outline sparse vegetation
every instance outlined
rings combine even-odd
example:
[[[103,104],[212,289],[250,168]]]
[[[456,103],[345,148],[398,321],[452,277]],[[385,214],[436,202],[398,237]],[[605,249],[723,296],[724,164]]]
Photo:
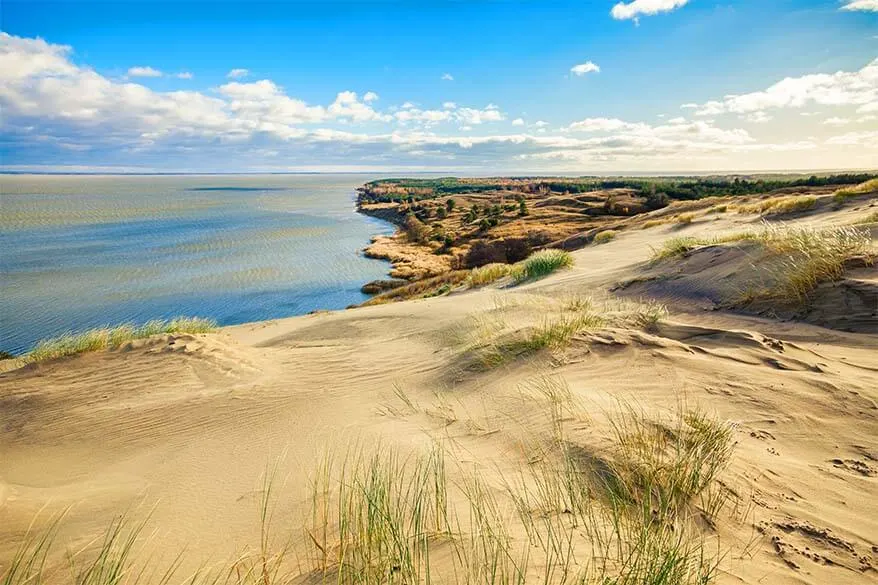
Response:
[[[566,421],[582,417],[577,401],[562,379],[545,377],[528,385],[535,407],[544,411],[550,424],[533,439],[542,444],[540,459],[527,464],[518,460],[517,480],[500,476],[501,489],[485,480],[480,467],[452,463],[439,443],[422,453],[406,453],[390,447],[352,447],[338,457],[327,454],[312,473],[310,514],[285,531],[272,522],[275,472],[265,474],[259,507],[261,533],[258,545],[229,564],[175,579],[176,563],[160,571],[138,546],[144,526],[118,517],[103,536],[82,550],[68,553],[69,574],[58,568],[54,548],[59,521],[52,522],[45,531],[28,535],[2,576],[2,585],[29,585],[48,582],[76,585],[158,584],[219,585],[278,585],[301,582],[358,585],[402,583],[418,584],[522,585],[529,583],[596,585],[708,585],[714,582],[723,553],[702,523],[714,521],[733,496],[716,481],[729,462],[733,447],[731,426],[699,411],[684,411],[668,416],[649,417],[627,406],[609,415],[610,443],[600,451],[570,435]],[[419,413],[419,406],[396,388],[409,416]]]
[[[736,210],[740,213],[768,215],[781,215],[805,211],[814,208],[817,202],[816,197],[810,196],[792,196],[788,197],[778,197],[766,199],[756,203],[737,206]]]
[[[29,363],[64,357],[83,353],[117,348],[130,341],[149,337],[160,334],[195,333],[205,333],[213,331],[217,326],[216,321],[195,317],[179,317],[169,320],[151,320],[140,326],[129,324],[94,329],[79,333],[68,333],[55,338],[40,341],[31,352],[25,355],[25,361]]]
[[[560,269],[567,268],[573,265],[573,259],[569,252],[563,250],[553,249],[547,249],[536,252],[525,260],[517,264],[514,271],[513,276],[517,283],[542,278]]]
[[[593,240],[595,244],[601,244],[606,243],[616,238],[618,231],[614,230],[606,230],[599,232],[595,235]]]
[[[856,185],[839,189],[834,193],[834,199],[837,203],[841,203],[850,198],[863,194],[875,192],[878,192],[878,178],[874,178]]]
[[[430,278],[420,280],[393,289],[377,295],[365,302],[361,306],[367,306],[383,304],[391,302],[436,296],[450,292],[452,288],[465,282],[470,277],[470,270],[456,270]]]
[[[654,262],[684,255],[699,247],[747,240],[755,242],[773,256],[775,261],[766,264],[764,269],[769,273],[771,283],[760,291],[749,293],[750,300],[772,300],[776,302],[800,304],[806,301],[808,296],[819,284],[839,279],[844,273],[846,260],[862,255],[867,261],[871,261],[871,238],[867,231],[853,227],[841,227],[825,229],[802,228],[766,225],[762,230],[734,233],[718,238],[674,238],[666,241],[661,248],[652,250]]]
[[[689,224],[693,221],[695,217],[695,213],[684,213],[679,215],[675,219],[676,223],[686,225],[684,224]]]
[[[468,284],[472,287],[482,286],[493,283],[500,279],[510,275],[513,269],[513,265],[501,263],[491,263],[471,270],[468,280]]]
[[[856,222],[857,225],[862,225],[869,224],[878,223],[878,209],[868,214]]]

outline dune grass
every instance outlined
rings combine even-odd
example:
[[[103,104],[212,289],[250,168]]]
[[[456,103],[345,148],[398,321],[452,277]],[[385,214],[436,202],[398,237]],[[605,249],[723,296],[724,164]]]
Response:
[[[165,568],[156,566],[140,544],[145,523],[133,524],[123,517],[113,521],[103,537],[81,550],[67,553],[68,572],[58,562],[63,551],[53,551],[59,521],[29,536],[0,576],[2,585],[32,585],[49,582],[65,585],[178,585],[287,585],[293,583],[331,583],[338,585],[420,584],[521,585],[532,583],[567,585],[709,585],[715,582],[723,551],[713,549],[714,535],[702,528],[704,519],[716,519],[730,495],[717,484],[732,455],[732,427],[699,411],[680,411],[669,416],[649,416],[627,405],[609,414],[608,444],[598,449],[574,440],[566,429],[579,418],[578,403],[562,379],[547,376],[531,385],[536,418],[545,413],[551,424],[533,439],[542,446],[540,459],[529,463],[511,458],[509,472],[482,475],[487,466],[450,462],[442,445],[413,452],[382,445],[350,447],[338,456],[326,454],[312,470],[310,506],[300,525],[273,522],[277,469],[264,475],[258,512],[261,529],[257,546],[229,562],[191,575],[175,576],[182,556]]]
[[[595,244],[603,244],[611,241],[616,238],[619,232],[616,230],[604,230],[594,235],[593,242]]]
[[[863,194],[874,192],[878,192],[878,179],[872,179],[854,186],[842,188],[835,192],[833,198],[838,203],[842,203],[848,199]]]
[[[558,270],[571,267],[573,264],[573,259],[570,253],[566,251],[557,249],[548,249],[538,251],[526,259],[516,264],[513,276],[516,283],[520,283],[545,277]]]
[[[862,225],[878,223],[878,210],[877,210],[870,213],[856,221],[854,225]]]
[[[453,288],[462,284],[470,277],[470,270],[456,270],[433,277],[416,281],[404,286],[398,287],[377,295],[376,295],[359,306],[368,306],[384,304],[391,302],[438,296],[450,292]]]
[[[813,196],[788,196],[784,197],[775,197],[767,199],[750,204],[736,206],[735,208],[739,213],[767,215],[782,215],[805,211],[812,209],[816,206],[817,198]]]
[[[178,317],[170,320],[151,320],[140,326],[129,324],[93,329],[78,333],[69,333],[53,338],[41,341],[24,358],[27,363],[39,362],[83,353],[117,348],[129,341],[146,338],[160,334],[191,333],[206,333],[215,330],[217,326],[214,320],[195,317]]]
[[[675,217],[675,222],[678,224],[682,224],[684,225],[692,223],[695,218],[695,213],[684,213]]]
[[[870,263],[872,258],[871,239],[868,231],[849,226],[842,226],[823,229],[766,224],[761,230],[735,233],[715,238],[674,238],[666,241],[660,249],[653,249],[653,262],[679,257],[703,246],[716,245],[741,241],[753,241],[769,253],[772,262],[767,262],[762,270],[766,272],[768,285],[749,295],[751,300],[773,301],[788,304],[801,304],[806,302],[811,292],[820,284],[840,279],[844,273],[846,260],[862,255]]]
[[[493,263],[472,269],[467,281],[471,287],[485,286],[510,275],[513,265],[502,263]]]

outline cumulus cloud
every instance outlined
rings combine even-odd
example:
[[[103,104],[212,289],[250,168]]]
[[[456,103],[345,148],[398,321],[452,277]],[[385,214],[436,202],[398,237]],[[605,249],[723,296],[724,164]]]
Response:
[[[577,76],[581,76],[592,72],[599,73],[601,69],[598,65],[591,61],[587,61],[584,63],[573,66],[570,70],[573,74]]]
[[[727,113],[746,114],[775,108],[802,108],[809,105],[831,106],[852,105],[861,106],[859,111],[865,112],[877,107],[878,101],[878,58],[856,71],[841,71],[831,74],[810,74],[799,77],[787,77],[764,90],[738,95],[727,95],[721,100],[709,101],[698,106],[696,114],[700,116],[710,116]]]
[[[186,165],[186,170],[268,170],[266,159],[295,161],[299,168],[380,168],[455,166],[477,168],[522,168],[527,161],[544,168],[594,168],[615,165],[614,169],[691,168],[700,160],[711,171],[726,165],[751,168],[767,165],[788,168],[789,153],[815,153],[813,160],[824,164],[826,152],[842,151],[844,164],[864,166],[876,156],[874,132],[852,125],[844,129],[852,131],[833,138],[758,140],[743,129],[719,125],[702,117],[692,122],[682,118],[655,125],[609,117],[594,117],[572,123],[561,133],[547,132],[547,127],[536,122],[529,133],[524,118],[512,119],[513,132],[489,134],[492,124],[508,118],[497,104],[474,108],[447,102],[431,109],[407,102],[397,109],[378,110],[375,92],[340,91],[323,103],[310,103],[290,95],[273,80],[232,79],[210,91],[155,91],[136,82],[110,79],[88,67],[72,62],[70,47],[0,33],[0,136],[6,145],[4,165],[55,163],[66,168],[102,167],[171,169],[170,164]],[[810,128],[826,129],[815,119]]]
[[[455,79],[454,78],[451,74],[447,73],[445,73],[441,76],[441,80],[446,81],[452,81]]]
[[[248,69],[242,68],[236,68],[231,70],[227,73],[226,77],[230,79],[235,79],[247,77],[250,73]]]
[[[163,75],[161,71],[148,66],[136,66],[128,69],[127,74],[130,77],[160,77]]]
[[[677,9],[687,4],[689,0],[634,0],[630,2],[620,2],[613,6],[611,13],[612,17],[619,20],[636,19],[643,15],[648,16]]]
[[[845,2],[841,9],[847,11],[865,11],[878,12],[878,0],[845,0]]]

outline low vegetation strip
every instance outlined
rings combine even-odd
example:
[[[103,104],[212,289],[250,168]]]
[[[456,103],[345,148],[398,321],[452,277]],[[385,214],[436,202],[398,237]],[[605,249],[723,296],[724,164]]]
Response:
[[[193,333],[205,333],[213,331],[217,326],[216,321],[197,317],[179,317],[168,320],[151,320],[142,325],[123,324],[112,327],[98,328],[79,333],[69,333],[39,342],[24,358],[27,363],[31,363],[89,352],[117,348],[129,341],[146,338],[160,334]]]
[[[272,472],[265,473],[258,510],[261,527],[258,543],[231,561],[187,575],[176,575],[183,553],[168,569],[144,552],[144,525],[123,517],[112,522],[104,537],[66,555],[67,563],[57,563],[60,518],[43,531],[29,534],[0,577],[2,585],[25,585],[50,582],[65,585],[115,585],[129,583],[208,585],[278,585],[296,583],[332,583],[339,585],[413,584],[522,585],[532,583],[567,585],[711,585],[726,554],[708,525],[720,515],[734,517],[726,504],[734,496],[717,481],[731,459],[733,445],[730,425],[700,412],[684,411],[656,419],[627,407],[609,415],[610,444],[598,450],[571,433],[567,421],[584,419],[564,381],[548,378],[533,384],[533,405],[551,424],[533,431],[533,442],[544,445],[535,461],[513,460],[507,474],[491,471],[488,465],[455,464],[439,442],[424,453],[407,453],[393,447],[352,447],[343,453],[326,455],[313,469],[310,512],[286,525],[272,521],[277,499]]]
[[[751,301],[769,301],[787,304],[803,304],[818,285],[840,279],[844,275],[846,262],[855,257],[862,257],[867,264],[873,260],[872,240],[868,231],[858,227],[844,226],[822,229],[793,227],[781,225],[766,225],[761,230],[735,233],[715,238],[701,238],[689,237],[668,239],[661,248],[653,250],[653,262],[681,257],[700,247],[750,241],[761,247],[768,255],[771,262],[759,263],[757,268],[765,273],[763,281],[768,283],[749,295]]]

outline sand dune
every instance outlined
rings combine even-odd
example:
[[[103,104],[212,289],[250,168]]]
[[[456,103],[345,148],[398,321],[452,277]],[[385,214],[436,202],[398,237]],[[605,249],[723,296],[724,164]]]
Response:
[[[302,539],[296,527],[309,514],[309,484],[325,454],[379,443],[408,452],[424,450],[437,440],[448,450],[452,476],[476,467],[496,492],[533,458],[530,446],[549,436],[552,424],[536,406],[540,380],[568,388],[577,407],[556,420],[586,457],[602,458],[611,435],[608,416],[622,401],[649,415],[666,416],[683,406],[708,412],[731,425],[735,445],[730,464],[719,480],[736,495],[739,511],[704,529],[719,539],[724,552],[717,583],[868,583],[878,579],[878,342],[874,268],[858,268],[845,283],[829,286],[802,322],[731,310],[721,300],[754,269],[750,247],[708,247],[667,266],[650,265],[650,248],[676,235],[714,235],[757,225],[751,216],[703,216],[688,226],[666,226],[622,232],[614,241],[574,252],[575,267],[533,284],[225,328],[216,334],[161,336],[109,351],[26,367],[0,374],[0,568],[10,558],[34,517],[43,526],[54,513],[69,508],[58,539],[62,547],[81,548],[100,535],[114,515],[127,510],[132,519],[150,515],[144,549],[167,562],[185,549],[180,573],[223,562],[259,543],[258,501],[265,471],[277,465],[276,521]],[[610,304],[650,297],[665,301],[671,314],[654,328],[629,327],[615,323],[575,335],[565,348],[531,353],[493,368],[477,368],[468,361],[460,338],[489,331],[518,331],[535,324],[562,304],[586,296]],[[796,221],[817,225],[848,222],[859,210],[823,208]],[[850,287],[859,304],[838,301],[851,296],[839,288]],[[533,570],[539,574],[541,562],[534,553]],[[296,557],[304,573],[308,560]]]

